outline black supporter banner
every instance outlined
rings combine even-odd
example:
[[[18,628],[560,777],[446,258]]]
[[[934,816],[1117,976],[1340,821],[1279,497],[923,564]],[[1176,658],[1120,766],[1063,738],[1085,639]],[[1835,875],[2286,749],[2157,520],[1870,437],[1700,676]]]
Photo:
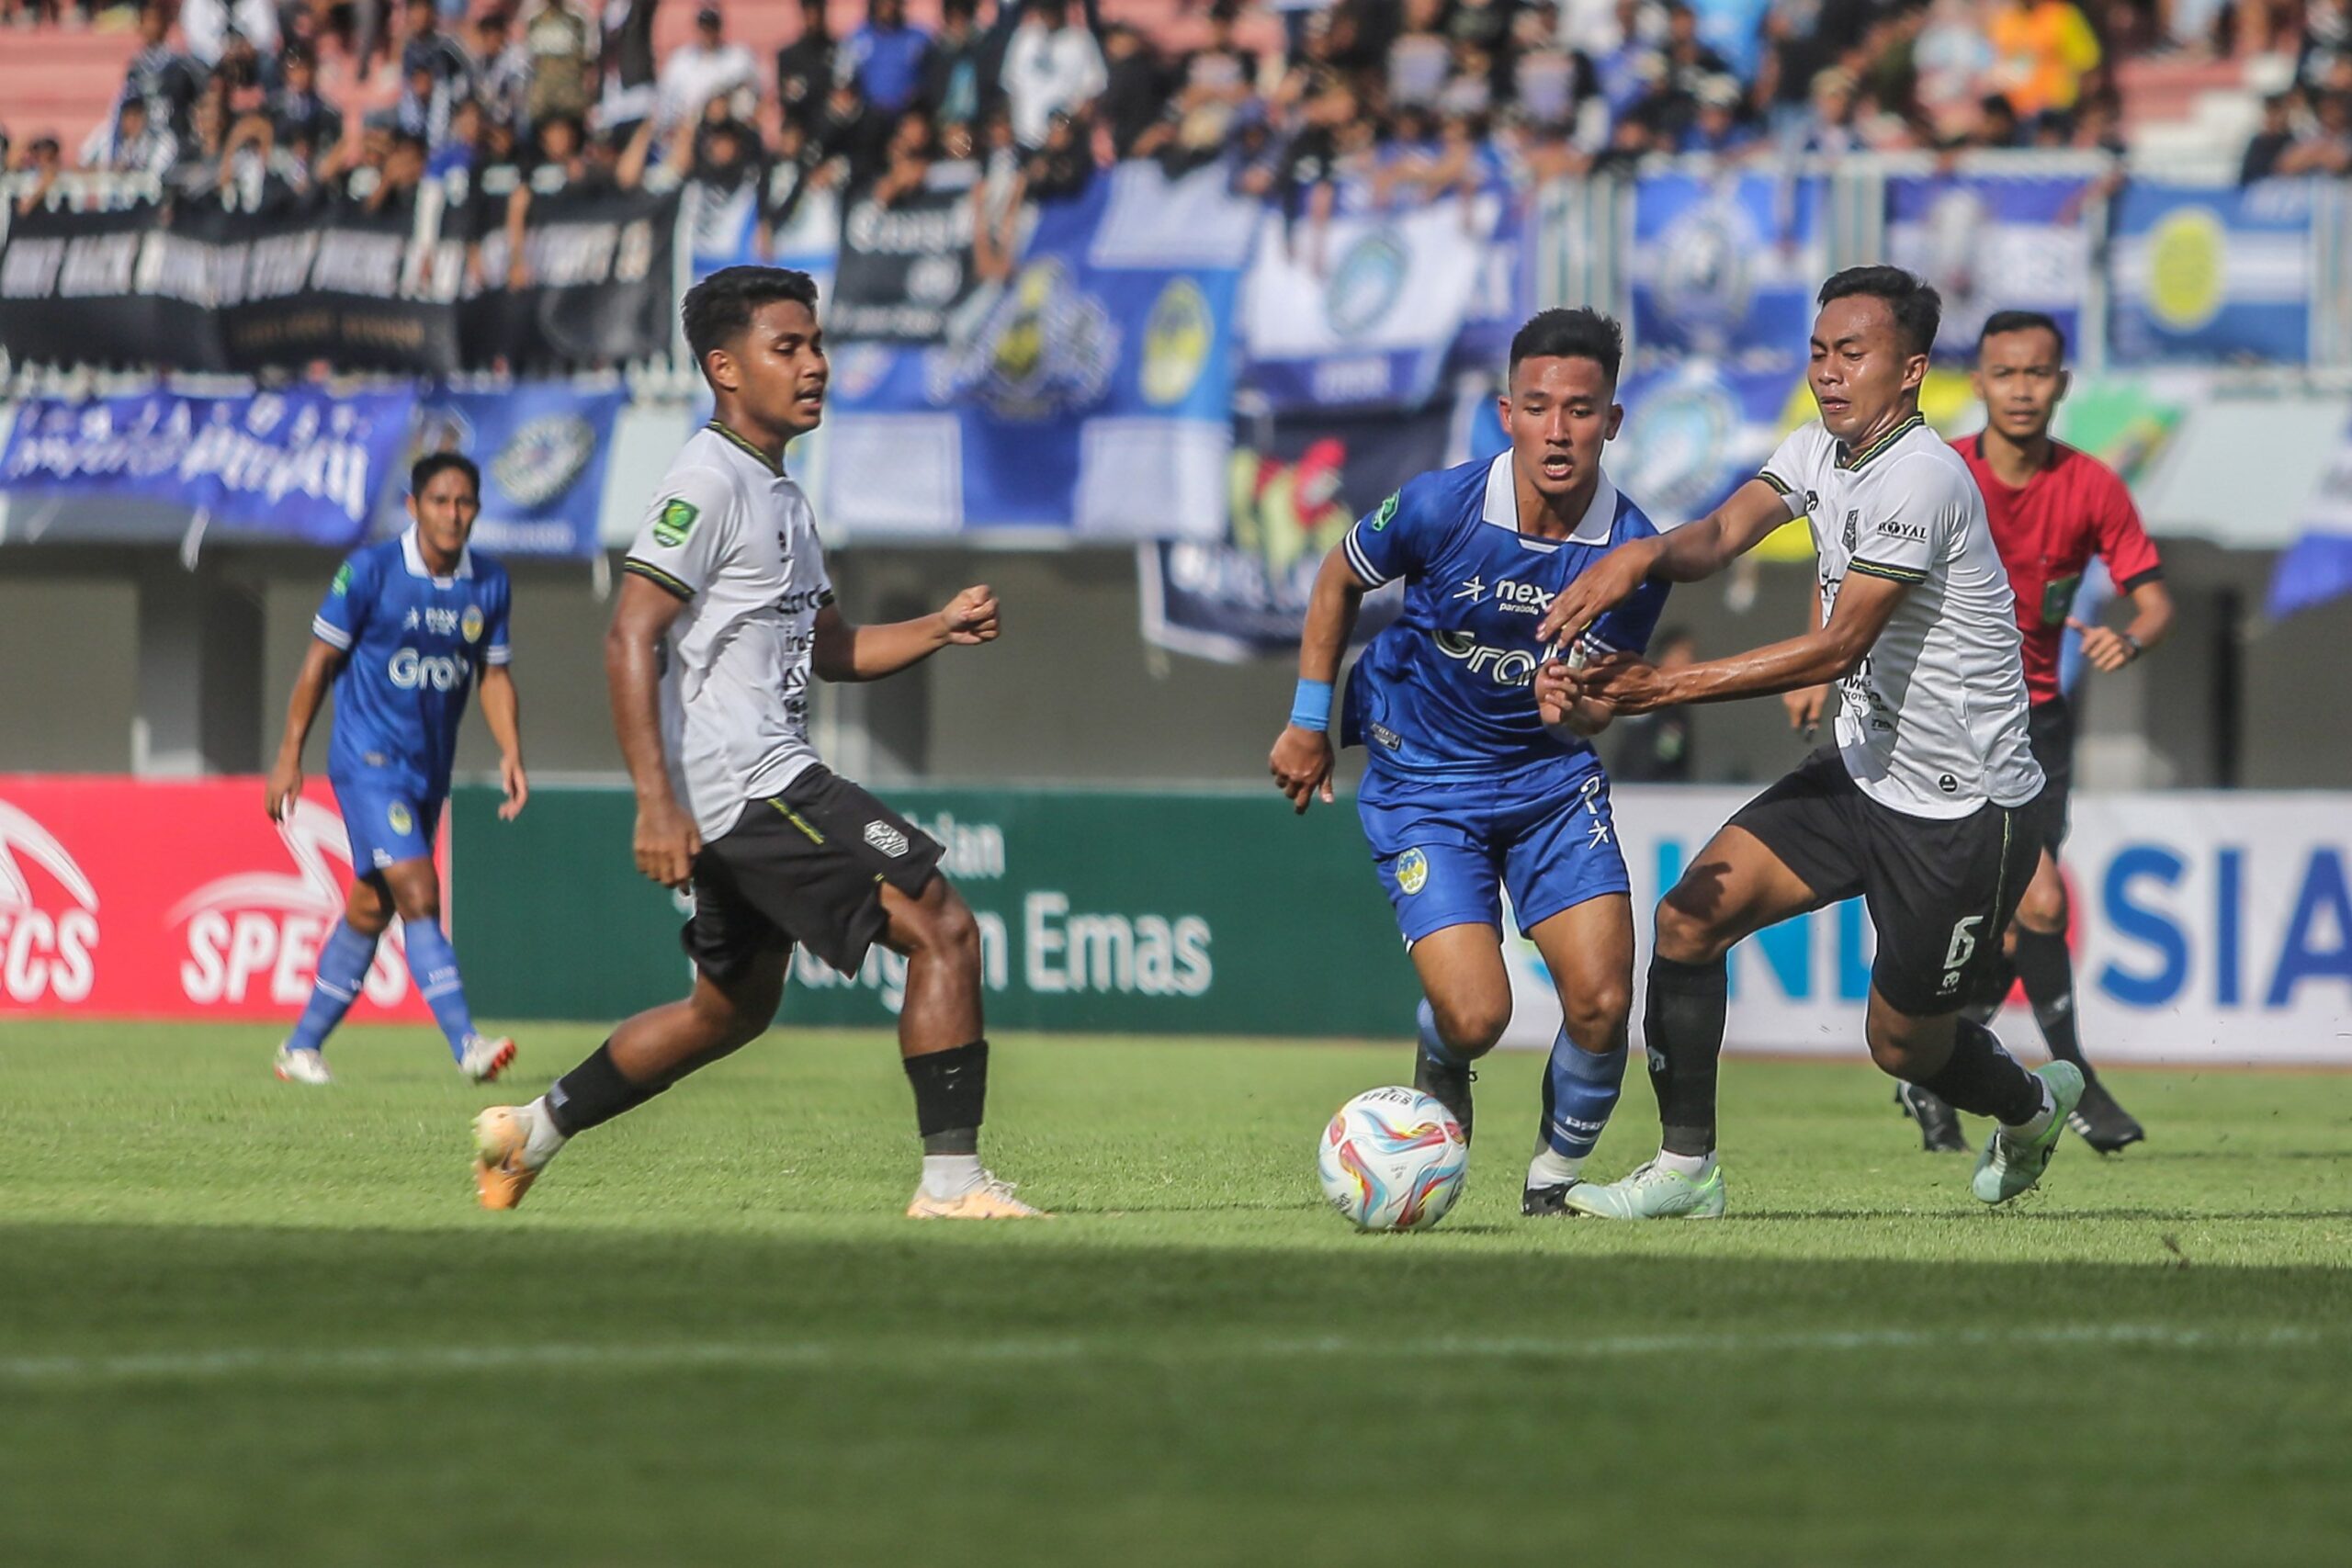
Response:
[[[827,316],[828,332],[838,340],[934,344],[946,339],[957,308],[969,298],[977,282],[972,263],[973,198],[967,191],[922,192],[904,195],[887,208],[865,196],[851,201],[843,212],[839,256]]]
[[[616,364],[666,353],[671,345],[677,194],[611,191],[545,195],[534,203],[525,234],[526,286],[511,289],[503,227],[482,235],[478,257],[455,215],[329,201],[252,215],[209,206],[139,206],[110,211],[36,210],[17,217],[0,243],[0,346],[19,364],[151,366],[165,369],[242,372],[324,361],[340,369],[435,375],[503,362],[519,370]]]

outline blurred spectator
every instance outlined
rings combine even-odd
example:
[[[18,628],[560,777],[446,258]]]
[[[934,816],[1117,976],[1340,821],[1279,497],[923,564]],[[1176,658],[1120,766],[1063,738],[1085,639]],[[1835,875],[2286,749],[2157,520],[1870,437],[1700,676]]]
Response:
[[[1512,75],[1509,97],[1528,124],[1544,133],[1566,134],[1574,122],[1579,105],[1596,99],[1597,83],[1589,59],[1559,43],[1559,28],[1555,16],[1548,6],[1530,5],[1521,9],[1513,26]]]
[[[401,92],[392,109],[392,124],[398,131],[422,139],[429,149],[439,146],[448,137],[452,110],[463,78],[454,83],[436,74],[430,64],[421,60],[412,68],[407,70]]]
[[[485,118],[521,123],[526,118],[536,64],[524,44],[514,37],[510,17],[503,6],[494,6],[483,11],[474,21],[469,78],[471,96],[481,104]]]
[[[1176,165],[1185,169],[1213,161],[1232,132],[1239,110],[1255,94],[1256,61],[1236,43],[1237,6],[1230,0],[1220,0],[1211,10],[1209,37],[1204,47],[1189,55],[1179,66],[1173,95],[1162,96],[1170,123],[1166,136]],[[1146,81],[1145,92],[1160,85]]]
[[[830,34],[825,0],[800,0],[801,28],[795,40],[778,51],[775,61],[778,99],[783,118],[812,129],[833,85],[835,44]]]
[[[2352,0],[2305,0],[2296,64],[2296,80],[2310,89],[2327,89],[2335,72],[2352,62]]]
[[[1726,62],[1737,81],[1751,81],[1759,69],[1763,48],[1762,25],[1771,0],[1690,0],[1696,17],[1696,32],[1701,40]]]
[[[596,110],[600,141],[617,135],[626,137],[639,121],[652,122],[659,107],[658,76],[653,37],[656,0],[605,0],[602,19],[602,39],[597,68],[601,85]]]
[[[917,98],[923,60],[929,42],[927,34],[905,22],[903,0],[870,0],[867,21],[852,34],[842,51],[867,103],[883,114],[896,115]]]
[[[1069,0],[1027,0],[1006,52],[1002,78],[1014,137],[1025,148],[1041,148],[1046,141],[1053,116],[1058,113],[1075,117],[1102,91],[1108,79],[1101,51],[1091,33],[1070,19]]]
[[[431,76],[435,87],[448,95],[462,95],[472,74],[472,62],[460,41],[442,32],[435,0],[405,0],[406,32],[401,53],[401,74],[404,84],[412,85],[420,73]]]
[[[277,143],[304,143],[315,148],[328,146],[341,140],[344,121],[341,113],[327,103],[317,91],[317,68],[315,57],[307,47],[291,47],[282,60],[277,88],[271,94],[266,105]]]
[[[922,56],[916,96],[940,124],[972,126],[978,122],[989,84],[986,81],[983,55],[985,38],[977,24],[977,0],[943,0],[941,27]]]
[[[2316,96],[2311,104],[2312,125],[2278,155],[2273,173],[2280,176],[2317,175],[2342,176],[2352,172],[2352,94],[2328,93]]]
[[[1106,28],[1102,40],[1107,82],[1098,107],[1116,157],[1156,157],[1171,145],[1177,130],[1177,107],[1171,99],[1171,78],[1189,73],[1187,65],[1171,71],[1142,36],[1127,24],[1113,22]]]
[[[1995,10],[1985,31],[1996,56],[1991,85],[2005,96],[2019,119],[2031,119],[2048,112],[2071,110],[2079,94],[2082,77],[2101,62],[2100,45],[2082,12],[2069,0],[2003,0]]]
[[[1682,133],[1676,151],[1736,160],[1763,150],[1758,130],[1743,112],[1744,99],[1737,81],[1727,73],[1702,79],[1694,94],[1695,107],[1690,121]]]
[[[1043,143],[1030,155],[1023,170],[1026,195],[1036,201],[1046,202],[1069,199],[1083,194],[1094,172],[1093,160],[1080,133],[1079,120],[1070,111],[1057,108],[1051,113]]]
[[[204,67],[171,47],[169,38],[173,18],[169,5],[158,2],[143,6],[137,20],[141,47],[127,69],[122,95],[145,100],[152,122],[176,134],[187,127],[188,114],[203,81]]]
[[[1388,102],[1393,110],[1433,106],[1444,86],[1451,62],[1451,46],[1441,29],[1446,0],[1404,0],[1401,28],[1388,49],[1386,62]]]
[[[2013,149],[2022,144],[2021,123],[2015,106],[2005,96],[1995,94],[1982,99],[1976,124],[1965,144],[1978,149],[1996,150]]]
[[[716,99],[731,99],[736,93],[757,94],[757,69],[752,54],[741,45],[725,41],[723,14],[715,6],[706,6],[696,13],[695,40],[674,50],[660,67],[660,120],[666,126],[700,121],[706,105]]]
[[[919,108],[900,114],[895,121],[886,148],[885,160],[867,194],[874,202],[886,208],[925,188],[935,149],[932,120]]]
[[[268,0],[183,0],[177,18],[190,56],[209,67],[220,60],[232,30],[243,35],[263,56],[275,56],[280,43],[277,10]]]
[[[1927,129],[1939,144],[1959,141],[1967,134],[1979,97],[1978,85],[1995,65],[1996,56],[1971,0],[1933,0],[1913,48],[1916,105]]]
[[[164,175],[177,160],[177,139],[167,127],[152,123],[147,100],[132,96],[119,103],[111,118],[94,130],[80,150],[79,167],[115,173]]]
[[[551,117],[584,116],[594,97],[597,50],[595,23],[571,0],[537,0],[522,18],[523,47],[530,63],[524,108],[526,120],[532,124]]]
[[[2275,175],[2280,156],[2293,144],[2295,138],[2292,123],[2293,96],[2281,93],[2265,98],[2261,124],[2243,152],[2239,177],[2241,185],[2250,185]]]

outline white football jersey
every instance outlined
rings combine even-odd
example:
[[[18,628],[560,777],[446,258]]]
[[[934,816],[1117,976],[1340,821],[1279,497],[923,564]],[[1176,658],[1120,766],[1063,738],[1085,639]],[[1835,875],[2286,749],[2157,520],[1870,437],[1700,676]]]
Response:
[[[1871,446],[1850,455],[1815,420],[1784,439],[1759,477],[1784,497],[1792,516],[1808,516],[1815,545],[1825,625],[1849,571],[1905,582],[1910,587],[1858,670],[1842,682],[1836,736],[1845,766],[1867,795],[1895,810],[1936,819],[1965,817],[1989,801],[2007,808],[2034,799],[2044,782],[2028,743],[2028,704],[2013,592],[1992,537],[1981,495],[1962,459],[1916,415]]]
[[[683,600],[684,607],[665,638],[661,686],[663,744],[674,791],[707,841],[730,829],[750,800],[772,796],[820,759],[808,739],[808,697],[817,613],[833,601],[812,509],[801,489],[756,448],[714,422],[690,437],[659,486],[624,567]]]

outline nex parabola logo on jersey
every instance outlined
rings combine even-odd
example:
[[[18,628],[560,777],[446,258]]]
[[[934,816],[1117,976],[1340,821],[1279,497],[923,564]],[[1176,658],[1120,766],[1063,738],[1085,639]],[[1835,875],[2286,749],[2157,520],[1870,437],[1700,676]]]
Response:
[[[1505,579],[1498,581],[1490,591],[1480,577],[1475,576],[1460,583],[1452,598],[1476,604],[1487,602],[1503,613],[1540,615],[1551,606],[1555,593],[1535,583]]]
[[[26,812],[0,800],[0,999],[30,1004],[45,997],[74,1003],[88,998],[96,975],[92,953],[99,943],[98,900],[94,886],[58,840]],[[52,911],[40,907],[23,866],[26,862],[40,868],[72,903],[69,907]]]

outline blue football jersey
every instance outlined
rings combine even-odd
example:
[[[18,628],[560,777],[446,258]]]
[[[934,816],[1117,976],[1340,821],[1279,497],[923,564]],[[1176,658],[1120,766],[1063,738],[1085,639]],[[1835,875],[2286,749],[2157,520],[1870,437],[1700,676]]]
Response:
[[[1341,742],[1364,745],[1374,770],[1426,778],[1488,777],[1548,763],[1589,768],[1599,761],[1588,740],[1544,728],[1532,695],[1532,677],[1545,652],[1535,628],[1556,594],[1590,563],[1615,545],[1657,533],[1644,513],[1604,476],[1582,522],[1566,540],[1542,539],[1519,532],[1510,452],[1493,458],[1419,476],[1352,527],[1342,542],[1351,569],[1369,587],[1404,580],[1403,613],[1365,649],[1350,678],[1342,709]],[[1645,652],[1665,600],[1667,585],[1654,581],[1600,617],[1581,640],[1591,653]]]
[[[509,581],[499,563],[468,550],[449,578],[430,575],[412,528],[401,537],[359,550],[340,567],[312,623],[313,635],[348,656],[334,686],[335,709],[328,767],[331,778],[435,797],[447,794],[461,716],[478,667],[508,663]]]

